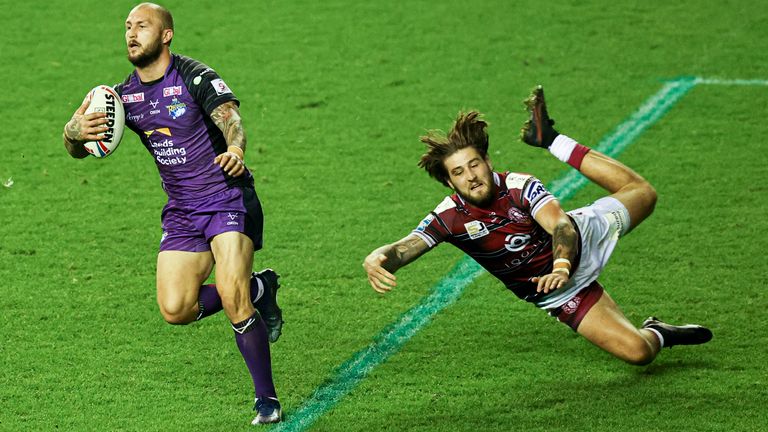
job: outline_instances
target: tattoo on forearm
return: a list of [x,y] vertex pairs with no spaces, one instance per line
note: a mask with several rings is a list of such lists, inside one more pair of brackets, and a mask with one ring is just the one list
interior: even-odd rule
[[212,120],[222,131],[225,139],[228,146],[236,146],[245,152],[246,140],[239,111],[237,105],[233,102],[227,102],[214,109],[210,116]]
[[81,133],[80,130],[77,118],[73,117],[65,126],[65,137],[72,142],[78,142],[82,141]]
[[574,257],[576,249],[577,235],[572,225],[568,223],[561,223],[556,226],[553,233],[553,259],[562,258],[572,260]]
[[415,237],[408,237],[392,245],[385,253],[388,259],[384,264],[384,266],[388,271],[393,272],[402,267],[410,263],[422,255],[427,249],[425,243],[421,240]]
[[84,147],[86,141],[83,136],[79,127],[78,116],[73,116],[73,118],[66,124],[62,135],[64,144],[67,151],[73,158],[85,158],[88,154]]

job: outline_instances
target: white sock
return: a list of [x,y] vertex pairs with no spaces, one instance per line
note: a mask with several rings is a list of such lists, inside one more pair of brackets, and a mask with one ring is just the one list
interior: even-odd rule
[[655,329],[647,327],[646,326],[645,330],[648,330],[654,333],[657,337],[659,341],[660,347],[661,348],[665,347],[664,346],[664,339],[660,332]]
[[561,134],[556,137],[551,145],[550,144],[549,150],[554,156],[564,163],[568,163],[571,154],[578,143],[570,137]]

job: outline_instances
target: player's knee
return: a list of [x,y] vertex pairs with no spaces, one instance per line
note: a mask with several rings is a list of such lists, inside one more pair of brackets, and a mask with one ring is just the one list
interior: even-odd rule
[[630,340],[625,343],[622,359],[629,364],[641,366],[651,363],[656,358],[656,353],[649,343],[643,337],[638,337]]
[[167,301],[159,303],[161,315],[166,322],[173,325],[183,325],[194,321],[194,311],[186,305],[185,305],[180,302]]
[[162,313],[163,318],[168,324],[177,325],[185,325],[190,323],[191,321],[187,316],[181,315],[173,315],[166,313]]
[[657,194],[655,188],[643,178],[638,178],[632,183],[626,186],[624,190],[628,194],[624,196],[634,203],[633,207],[646,217],[652,213],[655,207],[657,199]]
[[646,181],[645,180],[641,186],[641,192],[645,202],[649,214],[653,211],[656,205],[657,199],[657,193],[655,189],[651,184]]

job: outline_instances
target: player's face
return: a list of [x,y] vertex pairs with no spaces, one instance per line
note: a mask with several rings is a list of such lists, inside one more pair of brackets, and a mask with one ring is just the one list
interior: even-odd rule
[[163,35],[164,31],[162,27],[161,21],[154,11],[148,7],[139,7],[131,11],[126,21],[126,32],[125,34],[129,61],[137,67],[145,67],[157,60],[162,52],[163,46]]
[[488,159],[481,156],[477,149],[469,147],[456,152],[444,159],[443,163],[449,175],[449,186],[466,201],[477,207],[487,207],[491,205],[495,197],[496,187],[493,181],[492,167]]

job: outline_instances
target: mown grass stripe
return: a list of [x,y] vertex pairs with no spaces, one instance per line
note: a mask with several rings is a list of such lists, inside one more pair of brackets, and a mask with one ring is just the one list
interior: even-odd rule
[[[482,268],[468,256],[464,256],[445,277],[438,282],[421,302],[403,314],[398,320],[381,331],[366,348],[356,353],[347,361],[337,368],[332,376],[322,384],[302,406],[287,416],[286,421],[276,426],[272,431],[303,431],[334,406],[376,367],[398,351],[406,342],[426,325],[439,312],[456,301],[468,285],[483,272]],[[657,121],[683,96],[697,83],[697,78],[685,77],[668,82],[625,121],[599,142],[596,148],[606,154],[614,156],[620,153],[645,130]],[[571,170],[548,187],[561,201],[567,200],[588,182],[576,170]]]

